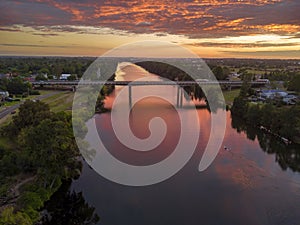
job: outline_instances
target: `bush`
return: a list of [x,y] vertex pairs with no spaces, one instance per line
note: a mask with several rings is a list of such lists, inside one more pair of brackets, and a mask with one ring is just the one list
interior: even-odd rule
[[40,95],[40,92],[37,90],[30,90],[29,94],[32,95]]
[[21,207],[26,209],[29,208],[35,209],[39,209],[43,206],[43,202],[38,194],[34,192],[28,191],[27,191],[19,198],[18,203]]
[[6,207],[2,212],[0,216],[0,225],[29,225],[33,224],[31,220],[28,215],[22,212],[14,212],[14,208],[12,207]]

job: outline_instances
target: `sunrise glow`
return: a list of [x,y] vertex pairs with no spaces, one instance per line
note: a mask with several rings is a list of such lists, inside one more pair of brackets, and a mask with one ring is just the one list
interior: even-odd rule
[[75,56],[98,56],[117,46],[137,41],[150,40],[167,41],[187,47],[193,51],[201,57],[271,58],[300,58],[300,30],[298,9],[300,8],[300,2],[295,0],[289,1],[274,0],[270,1],[261,0],[257,1],[249,0],[240,1],[234,0],[223,1],[219,0],[193,1],[186,2],[182,1],[99,1],[91,0],[80,2],[43,0],[29,1],[19,1],[4,1],[0,3],[1,8],[0,21],[0,41],[1,55],[32,55]]

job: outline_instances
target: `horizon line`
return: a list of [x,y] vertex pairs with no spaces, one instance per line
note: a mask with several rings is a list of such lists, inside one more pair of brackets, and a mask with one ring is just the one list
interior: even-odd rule
[[93,56],[85,55],[81,56],[77,55],[14,55],[16,54],[10,55],[4,54],[0,54],[0,57],[24,57],[31,58],[29,57],[35,58],[46,57],[53,58],[57,57],[58,58],[97,58],[101,57],[106,58],[147,58],[151,59],[156,58],[163,58],[178,59],[183,58],[181,59],[187,58],[196,59],[200,58],[201,59],[236,59],[255,60],[293,60],[300,61],[300,58],[267,58],[241,57],[196,57],[130,57],[118,56],[120,57],[112,56]]

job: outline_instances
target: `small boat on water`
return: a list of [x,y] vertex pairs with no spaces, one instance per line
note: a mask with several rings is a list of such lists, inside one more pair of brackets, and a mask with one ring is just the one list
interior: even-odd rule
[[231,149],[226,146],[224,146],[224,150],[230,151],[229,150]]

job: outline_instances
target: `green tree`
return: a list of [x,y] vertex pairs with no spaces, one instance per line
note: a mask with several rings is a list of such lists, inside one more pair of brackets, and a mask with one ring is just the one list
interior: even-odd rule
[[245,75],[243,81],[239,96],[243,97],[244,98],[249,96],[253,94],[254,94],[255,91],[251,88],[251,84],[250,84],[252,76],[250,75]]
[[236,115],[241,117],[242,118],[246,118],[246,116],[248,109],[248,103],[243,97],[239,96],[238,97],[234,99],[233,104],[231,110],[232,113]]
[[14,212],[14,208],[12,207],[6,207],[2,212],[0,216],[0,225],[31,225],[33,224],[29,216],[26,214],[22,212]]
[[224,68],[223,66],[223,73],[225,78],[224,79],[228,78],[228,76],[229,76],[231,71],[230,70],[226,65]]
[[42,74],[45,75],[43,74],[48,75],[49,73],[49,69],[47,68],[43,68],[39,70],[39,74]]
[[279,129],[279,134],[297,143],[300,143],[300,106],[298,105],[297,105],[287,109],[282,109],[282,111],[281,115],[284,120],[282,122],[282,126],[280,130]]
[[253,105],[249,105],[248,109],[247,110],[246,116],[247,122],[251,124],[255,124],[256,126],[260,126],[261,124],[261,113],[260,106],[257,104]]
[[214,67],[212,70],[213,73],[218,80],[222,80],[226,79],[227,76],[224,72],[223,68],[220,66],[216,66],[218,67]]
[[288,84],[288,90],[293,91],[300,92],[300,74],[298,74],[294,76]]
[[78,165],[75,158],[78,154],[78,151],[73,134],[71,123],[71,118],[65,113],[58,113],[60,114],[55,114],[51,117],[40,122],[37,126],[33,126],[27,129],[23,130],[19,137],[19,143],[30,158],[31,161],[38,170],[39,175],[44,181],[45,187],[49,186],[52,188],[56,178],[67,179],[72,177]]
[[274,117],[275,107],[271,104],[264,104],[261,109],[261,121],[262,125],[268,129],[271,129],[273,123]]
[[104,99],[105,99],[104,95],[99,94],[96,102],[95,109],[96,112],[103,112],[105,110],[104,105]]
[[11,79],[7,84],[7,91],[11,94],[24,94],[22,93],[29,91],[27,90],[32,88],[31,87],[29,83],[25,83],[20,77],[18,77]]
[[76,80],[77,78],[78,77],[74,74],[73,74],[67,78],[67,80],[72,81]]
[[31,126],[35,126],[37,125],[43,120],[50,117],[51,115],[50,109],[48,105],[46,103],[39,101],[33,101],[27,100],[20,106],[19,111],[19,113],[15,116],[13,118],[13,123],[12,125],[17,129],[15,130],[19,131],[23,128]]
[[0,79],[0,89],[6,91],[7,89],[7,88],[9,81],[7,78],[2,78],[4,79]]
[[35,80],[39,81],[40,80],[47,80],[46,76],[44,74],[40,74],[36,76],[35,79]]

